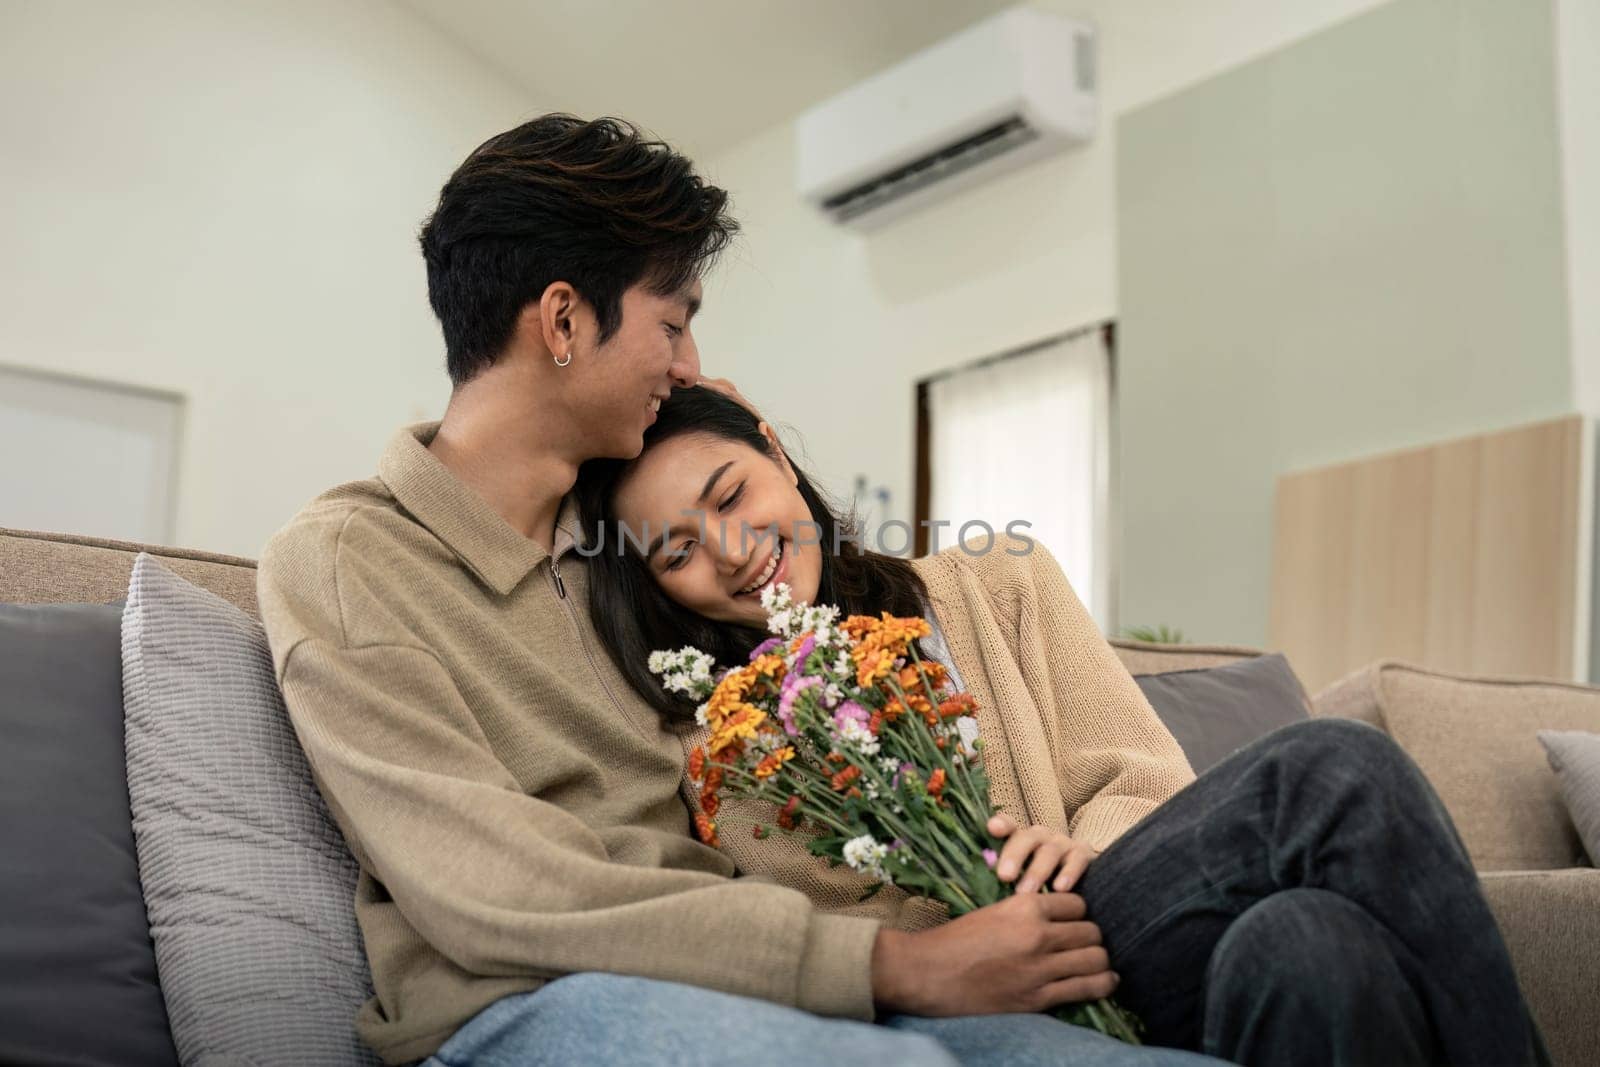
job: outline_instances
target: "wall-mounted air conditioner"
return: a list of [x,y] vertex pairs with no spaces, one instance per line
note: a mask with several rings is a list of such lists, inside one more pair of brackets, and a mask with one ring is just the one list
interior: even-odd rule
[[809,110],[796,121],[797,183],[801,195],[839,222],[870,226],[993,174],[1092,138],[1096,121],[1094,34],[1084,22],[1021,6],[985,20]]

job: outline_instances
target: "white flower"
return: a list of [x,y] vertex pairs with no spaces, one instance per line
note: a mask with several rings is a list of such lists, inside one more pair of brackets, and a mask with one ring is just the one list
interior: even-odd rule
[[887,756],[879,759],[878,764],[885,774],[892,775],[900,769],[900,761],[897,757]]
[[670,654],[663,650],[657,650],[650,653],[647,660],[647,669],[654,674],[663,674],[668,668],[668,658]]
[[889,881],[887,873],[882,866],[882,861],[888,851],[887,846],[876,843],[870,835],[863,835],[847,841],[843,848],[843,859],[853,869],[870,874],[882,881]]
[[844,691],[836,682],[829,682],[822,688],[822,702],[825,707],[831,709],[837,706],[844,698]]
[[846,719],[839,731],[839,740],[856,745],[859,750],[869,756],[876,755],[880,748],[880,742],[865,725],[854,719]]
[[699,726],[704,727],[708,726],[708,720],[707,715],[708,707],[708,703],[702,703],[696,708],[695,721]]

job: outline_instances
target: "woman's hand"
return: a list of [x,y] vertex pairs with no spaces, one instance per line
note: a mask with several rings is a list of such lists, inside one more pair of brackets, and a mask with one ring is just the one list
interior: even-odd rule
[[730,380],[723,378],[712,378],[701,375],[696,384],[701,387],[707,388],[719,393],[735,401],[759,419],[762,415],[749,400],[743,396]]
[[1055,892],[1071,891],[1091,861],[1100,854],[1095,848],[1058,831],[1036,826],[1021,828],[1015,820],[1004,814],[997,814],[990,819],[987,827],[990,833],[1006,841],[995,865],[996,876],[1003,882],[1009,882],[1022,875],[1014,890],[1019,895],[1035,893],[1048,882]]

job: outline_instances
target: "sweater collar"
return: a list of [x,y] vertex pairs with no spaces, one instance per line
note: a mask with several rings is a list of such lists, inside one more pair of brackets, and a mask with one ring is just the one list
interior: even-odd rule
[[[400,505],[444,544],[483,582],[503,596],[515,589],[537,565],[552,554],[511,526],[478,494],[458,479],[428,448],[441,423],[434,421],[406,426],[395,433],[380,459],[378,474]],[[555,536],[555,559],[560,560],[577,542],[578,521],[575,503],[570,495],[562,501]]]

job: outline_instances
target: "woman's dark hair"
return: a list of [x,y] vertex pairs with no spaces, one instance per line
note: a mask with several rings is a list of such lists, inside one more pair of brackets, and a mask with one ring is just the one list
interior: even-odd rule
[[451,381],[460,386],[494,363],[511,340],[519,313],[556,281],[568,281],[595,310],[603,343],[621,326],[621,296],[641,282],[660,294],[676,293],[701,274],[734,237],[739,224],[727,213],[727,193],[696,176],[689,160],[619,118],[588,120],[551,113],[493,137],[474,150],[443,186],[437,207],[420,232],[432,308],[442,324]]
[[[589,561],[590,612],[603,645],[633,689],[671,722],[692,722],[695,702],[665,691],[646,666],[650,651],[692,645],[713,656],[719,666],[744,664],[750,651],[769,634],[708,619],[676,604],[663,593],[632,543],[623,550],[613,503],[617,487],[636,461],[600,460],[583,463],[575,491],[586,546],[604,545]],[[822,567],[817,603],[837,605],[845,614],[921,615],[925,610],[923,582],[907,560],[861,549],[851,519],[841,518],[790,457],[799,492],[820,529]],[[644,434],[645,450],[676,436],[697,432],[742,443],[777,461],[755,415],[739,403],[705,386],[676,390],[662,403],[657,420]]]

